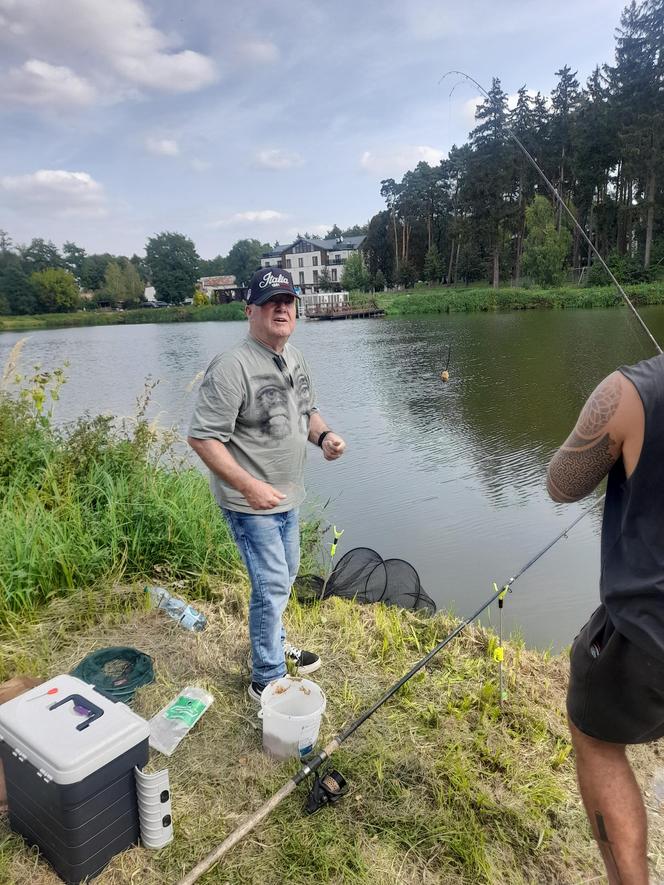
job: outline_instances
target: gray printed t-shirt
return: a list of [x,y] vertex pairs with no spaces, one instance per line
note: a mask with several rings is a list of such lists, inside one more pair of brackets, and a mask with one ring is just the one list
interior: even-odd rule
[[[254,477],[267,483],[286,495],[286,499],[273,509],[259,511],[264,514],[284,512],[300,505],[305,497],[303,476],[310,415],[317,410],[315,393],[308,366],[299,350],[287,342],[281,355],[287,364],[282,372],[273,360],[277,353],[248,335],[241,344],[215,357],[209,365],[201,385],[188,433],[191,437],[201,439],[216,439],[225,444],[237,463]],[[230,510],[250,513],[255,512],[239,492],[211,472],[210,485],[215,498],[221,506]]]

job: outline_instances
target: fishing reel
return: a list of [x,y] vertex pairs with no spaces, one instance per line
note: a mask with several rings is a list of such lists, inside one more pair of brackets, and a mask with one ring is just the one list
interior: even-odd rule
[[347,793],[348,789],[347,781],[340,772],[335,769],[329,769],[320,775],[316,774],[314,778],[314,782],[305,804],[305,812],[310,815],[318,811],[326,805],[334,805]]

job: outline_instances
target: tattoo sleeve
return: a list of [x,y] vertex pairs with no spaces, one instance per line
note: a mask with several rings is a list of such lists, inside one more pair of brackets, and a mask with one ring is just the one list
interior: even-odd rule
[[590,493],[607,474],[620,455],[620,446],[610,435],[606,427],[619,407],[622,391],[621,381],[614,376],[609,376],[593,393],[587,402],[572,433],[554,456],[549,466],[547,480],[548,491],[555,500],[569,502],[578,500]]

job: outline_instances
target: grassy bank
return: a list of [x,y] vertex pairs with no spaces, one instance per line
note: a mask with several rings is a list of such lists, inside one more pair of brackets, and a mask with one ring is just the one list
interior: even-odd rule
[[[421,288],[400,292],[388,292],[376,295],[376,303],[390,315],[416,315],[436,313],[533,309],[538,308],[551,309],[596,308],[620,306],[625,302],[613,286],[577,288],[565,287],[548,289],[522,288],[441,288],[435,289]],[[626,287],[626,291],[637,306],[652,304],[664,304],[664,283],[650,283]]]
[[156,309],[154,308],[123,311],[101,311],[91,310],[68,313],[56,313],[27,316],[0,316],[0,331],[20,331],[33,329],[107,325],[123,325],[147,323],[162,323],[220,321],[239,320],[244,319],[244,305],[239,303],[195,307],[191,305]]
[[36,608],[54,596],[103,581],[128,580],[142,576],[187,579],[198,592],[203,592],[210,574],[231,576],[238,570],[238,557],[203,474],[176,459],[168,435],[158,435],[144,417],[144,403],[135,418],[118,424],[108,417],[86,418],[63,430],[56,429],[47,415],[52,394],[57,397],[58,377],[41,373],[25,383],[22,394],[0,394],[0,621]]
[[[567,661],[508,644],[505,658],[509,696],[502,709],[498,706],[492,634],[476,628],[465,632],[338,751],[333,760],[352,788],[339,805],[310,817],[303,816],[304,786],[287,800],[201,883],[292,885],[368,883],[387,885],[478,885],[485,883],[572,885],[601,881],[598,857],[577,795],[563,710]],[[116,645],[133,645],[154,657],[157,683],[140,689],[133,707],[148,719],[187,684],[205,685],[214,695],[214,704],[169,760],[153,752],[151,769],[169,766],[176,840],[157,854],[137,847],[115,858],[95,882],[106,885],[174,883],[228,835],[246,815],[259,807],[296,770],[296,763],[278,763],[263,755],[255,708],[246,696],[248,639],[245,585],[218,581],[209,588],[208,600],[197,603],[208,616],[208,628],[200,634],[189,634],[161,613],[145,610],[141,587],[116,587],[105,592],[78,592],[48,605],[34,622],[17,624],[11,640],[0,643],[0,677],[21,673],[46,676],[68,671],[91,649]],[[290,637],[322,652],[325,666],[315,676],[327,694],[328,705],[321,736],[323,742],[374,701],[387,686],[452,627],[446,615],[427,620],[401,611],[331,599],[306,610],[292,603],[286,618]],[[60,880],[0,821],[0,881],[17,885],[55,885]],[[649,787],[657,761],[653,748],[632,751],[641,782]],[[652,872],[662,872],[662,826],[656,813],[651,822]]]
[[[375,302],[390,315],[416,315],[434,313],[532,309],[613,307],[622,305],[623,301],[618,292],[610,286],[580,288],[566,287],[547,289],[505,287],[495,290],[489,287],[427,288],[423,287],[405,291],[393,291],[375,294]],[[191,306],[125,311],[81,311],[63,314],[47,314],[31,316],[0,316],[0,331],[19,331],[35,329],[103,325],[124,325],[146,323],[165,323],[244,320],[244,304],[232,303],[227,305]],[[664,285],[660,282],[624,287],[636,305],[664,304]],[[353,300],[365,304],[368,297],[365,293],[353,293]]]

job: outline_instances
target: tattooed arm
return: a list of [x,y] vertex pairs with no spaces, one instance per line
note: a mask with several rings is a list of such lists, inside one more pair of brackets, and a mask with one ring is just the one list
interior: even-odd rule
[[[614,372],[601,382],[588,399],[571,434],[550,462],[547,475],[547,487],[550,495],[556,502],[570,502],[579,500],[589,494],[608,473],[616,461],[623,455],[627,474],[631,473],[640,452],[640,443],[636,439],[640,430],[641,442],[643,437],[643,412],[640,399],[633,385],[620,372]],[[626,454],[633,463],[628,465]]]

